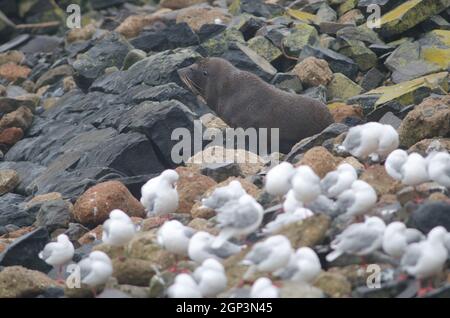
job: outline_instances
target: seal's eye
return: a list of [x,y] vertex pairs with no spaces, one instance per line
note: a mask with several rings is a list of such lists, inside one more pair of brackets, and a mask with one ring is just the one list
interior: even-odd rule
[[207,71],[203,71],[203,75],[206,76],[208,75]]

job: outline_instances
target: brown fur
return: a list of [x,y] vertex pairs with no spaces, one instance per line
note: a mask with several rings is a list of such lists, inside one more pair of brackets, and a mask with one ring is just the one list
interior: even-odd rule
[[240,70],[224,59],[218,58],[205,58],[194,64],[178,71],[181,78],[193,92],[203,97],[209,107],[230,126],[234,128],[241,127],[245,129],[250,127],[259,128],[280,128],[280,150],[287,153],[294,144],[302,139],[320,132],[333,122],[333,118],[325,104],[311,98],[283,91],[265,82],[252,73]]

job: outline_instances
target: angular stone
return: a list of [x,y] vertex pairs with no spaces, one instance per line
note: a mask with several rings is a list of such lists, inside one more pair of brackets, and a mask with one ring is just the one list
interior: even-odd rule
[[378,97],[375,103],[375,107],[394,100],[405,106],[413,104],[418,104],[434,90],[440,92],[449,90],[447,81],[448,77],[448,72],[440,72],[405,82],[395,85],[379,87],[368,92],[364,95]]
[[380,34],[385,37],[390,37],[401,33],[415,26],[429,17],[439,13],[450,6],[450,0],[409,0],[383,15],[380,22],[381,25]]
[[327,88],[327,95],[330,100],[340,100],[345,102],[350,98],[359,94],[362,92],[362,88],[344,75],[340,73],[335,73],[332,79]]
[[9,192],[12,192],[19,183],[20,181],[18,173],[14,170],[9,169],[3,170],[4,169],[0,170],[0,195],[2,195]]
[[328,63],[331,70],[335,73],[341,73],[352,79],[356,78],[358,67],[356,63],[349,58],[343,55],[328,49],[310,46],[306,45],[303,49],[301,55],[300,53],[300,58],[304,58],[309,56],[313,56],[317,58],[326,60]]
[[310,86],[327,85],[333,79],[333,75],[329,67],[327,61],[313,57],[307,57],[295,66],[293,71],[300,79],[305,85]]
[[11,244],[9,245],[7,249],[0,254],[0,266],[8,266],[19,265],[27,268],[44,272],[48,272],[51,267],[38,257],[39,252],[45,247],[49,240],[49,234],[47,230],[41,227],[17,239]]
[[97,41],[93,47],[86,52],[78,55],[76,60],[73,62],[72,66],[75,72],[75,79],[81,88],[86,89],[91,85],[94,80],[104,73],[105,69],[112,66],[121,67],[125,58],[125,57],[132,47],[126,40],[116,33],[112,33]]
[[450,96],[447,95],[440,98],[438,97],[431,97],[426,99],[419,105],[409,112],[403,121],[399,129],[400,144],[406,147],[409,147],[423,139],[427,138],[448,136],[450,132]]
[[251,38],[248,42],[248,47],[254,51],[259,55],[269,62],[271,63],[282,56],[282,53],[280,49],[279,49],[274,45],[266,38],[262,36],[258,36]]
[[292,30],[290,34],[284,38],[283,42],[283,46],[288,54],[292,56],[299,56],[303,49],[307,45],[314,45],[318,40],[318,35],[317,30],[313,27],[305,23],[301,23],[296,25]]
[[41,226],[47,228],[48,232],[52,232],[57,229],[63,228],[67,228],[73,214],[73,205],[69,202],[60,199],[46,202],[42,204],[36,216],[35,226]]

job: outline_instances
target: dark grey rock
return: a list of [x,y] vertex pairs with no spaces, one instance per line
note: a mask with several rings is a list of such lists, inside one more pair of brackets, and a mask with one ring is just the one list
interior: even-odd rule
[[60,287],[49,287],[43,292],[39,295],[38,294],[37,298],[63,298],[64,296],[64,288]]
[[336,11],[331,8],[327,3],[322,3],[319,8],[316,14],[316,23],[327,22],[335,22],[337,19],[337,15]]
[[97,41],[93,47],[89,49],[86,53],[78,55],[77,59],[73,62],[72,66],[75,72],[74,77],[79,87],[87,90],[94,80],[104,73],[106,68],[114,66],[121,68],[124,60],[127,54],[132,48],[132,47],[123,37],[114,32]]
[[228,163],[217,163],[207,164],[201,167],[201,173],[213,179],[218,183],[224,181],[230,177],[235,176],[233,177],[238,177],[242,175],[242,172],[239,165],[233,161]]
[[261,0],[240,0],[239,13],[246,13],[251,14],[258,17],[264,17],[269,18],[275,15],[279,15],[283,13],[284,9],[281,5],[273,4],[266,3]]
[[327,89],[325,86],[321,85],[313,87],[311,87],[305,90],[302,94],[302,95],[307,96],[314,99],[321,101],[321,102],[326,104],[327,100]]
[[[179,142],[171,138],[173,130],[185,128],[193,135],[194,129],[194,121],[197,117],[186,106],[179,102],[174,100],[159,102],[144,102],[125,113],[118,120],[118,130],[121,132],[138,132],[145,135],[156,147],[159,157],[165,165],[171,166],[175,164],[172,160],[172,147]],[[140,173],[126,174],[133,175],[157,172],[157,170],[147,171]],[[150,157],[145,160],[141,164],[148,165]],[[121,169],[116,170],[123,171]]]
[[359,287],[355,289],[352,293],[353,297],[364,298],[394,298],[402,292],[407,288],[410,283],[416,283],[412,280],[404,280],[402,281],[394,281],[383,283],[380,288],[371,288],[364,286]]
[[43,249],[49,240],[49,234],[47,230],[41,227],[17,239],[7,247],[7,249],[0,254],[0,266],[10,266],[19,265],[29,269],[41,271],[47,273],[51,267],[38,257],[39,252]]
[[298,76],[294,74],[286,73],[277,73],[272,80],[271,83],[273,85],[280,89],[293,93],[301,93],[303,89],[302,84]]
[[11,193],[7,193],[0,197],[0,226],[4,226],[6,225],[13,224],[20,227],[27,226],[31,225],[34,221],[34,217],[25,211],[23,204],[25,198],[20,195]]
[[353,80],[355,79],[358,71],[358,65],[354,61],[347,57],[343,55],[329,49],[317,47],[306,45],[303,49],[300,55],[300,58],[305,58],[311,56],[321,59],[323,59],[327,61],[331,70],[335,73],[341,73]]
[[61,37],[44,35],[37,35],[30,40],[24,45],[19,50],[28,55],[36,53],[54,53],[58,51],[58,50],[62,48],[63,40]]
[[339,123],[333,123],[325,129],[320,133],[304,139],[295,145],[293,147],[289,153],[285,156],[285,161],[292,162],[296,162],[297,157],[313,147],[322,145],[326,140],[337,137],[339,135],[347,131],[348,131],[349,127],[347,125]]
[[226,25],[218,24],[203,24],[197,32],[197,36],[198,36],[200,42],[202,42],[215,36],[219,34],[225,30],[226,29]]
[[221,57],[227,60],[239,69],[251,72],[255,74],[264,80],[268,82],[274,77],[277,72],[277,70],[267,61],[245,45],[238,43],[231,43],[228,51],[225,52]]
[[427,233],[433,228],[437,226],[441,226],[445,227],[447,231],[450,231],[450,204],[446,202],[442,201],[438,201],[434,202],[426,202],[413,211],[409,218],[407,222],[408,227],[416,228],[422,232]]
[[362,80],[360,85],[365,91],[369,91],[381,85],[384,80],[386,76],[383,72],[381,72],[378,68],[374,67],[369,70],[364,76]]
[[243,35],[245,41],[255,36],[256,32],[263,27],[266,23],[262,18],[250,15],[242,15],[234,18],[230,24],[232,25],[236,24],[240,24],[238,29]]
[[30,195],[26,191],[27,188],[35,178],[39,176],[39,175],[47,168],[38,164],[26,161],[20,161],[16,162],[10,161],[5,161],[0,163],[0,169],[13,169],[18,173],[20,182],[18,186],[15,188],[15,192],[22,195]]
[[371,112],[374,108],[376,102],[382,94],[372,94],[370,95],[357,95],[352,97],[347,100],[347,104],[350,105],[356,104],[360,105],[365,115]]
[[64,234],[67,235],[71,242],[78,246],[79,244],[77,243],[78,239],[82,237],[82,236],[90,231],[89,229],[82,225],[78,223],[69,223],[68,227]]
[[116,6],[120,5],[126,2],[125,0],[91,0],[89,1],[93,9],[96,10],[104,9],[109,7]]
[[44,202],[40,208],[36,216],[35,226],[44,227],[50,232],[60,228],[67,228],[71,219],[72,212],[73,206],[68,202],[64,200],[57,200],[53,201]]
[[31,38],[30,34],[22,34],[15,37],[9,41],[5,43],[3,43],[0,47],[0,53],[2,53],[13,49],[29,40]]
[[190,46],[194,45],[199,43],[199,38],[190,28],[187,23],[183,22],[181,23],[174,24],[162,29],[141,32],[139,36],[131,40],[130,43],[136,48],[148,52],[159,52],[171,49]]
[[384,114],[382,118],[380,118],[379,122],[383,124],[387,124],[392,126],[396,129],[398,129],[402,121],[402,120],[391,112],[386,112],[388,113]]
[[324,22],[326,21],[319,23],[319,28],[321,33],[325,33],[331,35],[336,35],[338,31],[349,26],[351,26],[351,24],[347,24],[335,22]]

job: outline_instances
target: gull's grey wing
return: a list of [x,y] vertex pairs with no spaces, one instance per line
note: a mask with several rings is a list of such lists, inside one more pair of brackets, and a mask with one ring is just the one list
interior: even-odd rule
[[337,183],[339,177],[339,173],[337,171],[333,171],[333,172],[328,173],[322,181],[321,179],[320,185],[323,193],[327,193],[328,194],[329,189]]
[[407,228],[405,232],[406,239],[408,243],[409,244],[413,243],[418,242],[425,239],[425,235],[423,233],[416,229],[411,228]]
[[208,253],[213,254],[223,259],[228,258],[228,257],[237,253],[240,252],[241,248],[240,246],[231,243],[226,241],[223,245],[218,248],[212,248],[211,246],[207,246],[205,249]]
[[185,226],[183,230],[183,234],[187,237],[190,238],[197,232],[195,230],[189,227]]
[[229,195],[228,191],[225,187],[221,187],[214,190],[212,194],[208,197],[203,199],[202,201],[202,205],[209,208],[214,209],[220,208],[222,206],[229,200]]
[[357,148],[361,145],[362,139],[361,129],[351,129],[347,135],[343,143],[343,145],[347,151],[348,152],[350,152]]
[[254,247],[245,258],[245,260],[247,260],[254,264],[258,264],[262,262],[268,258],[272,251],[271,248],[265,245],[261,244],[262,245],[255,245]]
[[416,265],[422,254],[422,251],[420,247],[420,243],[412,243],[414,244],[409,245],[406,250],[401,260],[401,267],[413,267]]
[[39,253],[39,257],[44,260],[46,260],[52,255],[53,251],[53,244],[47,244],[43,250]]
[[88,258],[82,260],[78,263],[80,270],[80,278],[83,279],[90,274],[90,273],[92,269],[92,263]]
[[343,235],[339,243],[339,249],[345,251],[349,253],[353,253],[355,254],[362,251],[370,246],[378,239],[379,239],[380,235],[379,231],[369,230],[365,227],[354,227],[352,231],[343,233]]
[[347,212],[347,211],[354,203],[356,199],[354,192],[351,190],[347,190],[339,196],[337,201],[336,204],[336,210],[337,212],[342,213]]
[[450,260],[450,233],[447,233],[446,238],[444,240],[444,245],[448,251],[448,257]]
[[258,212],[254,206],[250,204],[244,205],[240,205],[238,201],[231,201],[218,210],[217,219],[220,227],[246,228],[257,222],[259,216]]

